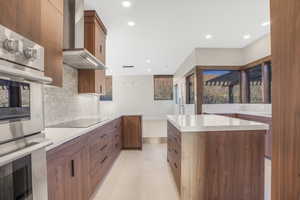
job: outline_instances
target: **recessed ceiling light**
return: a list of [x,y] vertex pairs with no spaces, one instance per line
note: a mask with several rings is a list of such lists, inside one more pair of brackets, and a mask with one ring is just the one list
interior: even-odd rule
[[267,22],[264,22],[260,25],[263,26],[269,26],[270,25],[270,21],[265,21]]
[[132,26],[131,27],[135,26],[135,22],[133,21],[129,21],[128,24],[128,26]]
[[152,71],[151,68],[148,68],[147,71],[150,72]]
[[246,40],[251,38],[251,35],[249,34],[247,34],[242,37]]
[[212,39],[213,36],[209,34],[208,34],[204,37],[207,39]]
[[123,1],[122,4],[122,6],[127,8],[131,7],[131,2],[129,1]]
[[147,58],[146,63],[151,63],[151,61],[152,60],[148,59]]

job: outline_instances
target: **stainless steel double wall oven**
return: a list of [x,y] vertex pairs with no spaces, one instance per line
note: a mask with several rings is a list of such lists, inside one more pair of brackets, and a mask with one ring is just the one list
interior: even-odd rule
[[44,126],[43,84],[50,83],[51,79],[44,76],[44,51],[43,47],[0,25],[0,200],[43,200],[47,199],[46,159],[45,147],[51,143],[46,140],[43,134]]

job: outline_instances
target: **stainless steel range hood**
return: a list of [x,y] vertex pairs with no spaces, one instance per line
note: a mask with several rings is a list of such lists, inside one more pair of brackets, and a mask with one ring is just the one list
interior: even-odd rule
[[64,42],[63,59],[64,63],[78,69],[105,69],[105,65],[101,61],[91,54],[88,50],[84,48],[84,0],[64,0]]

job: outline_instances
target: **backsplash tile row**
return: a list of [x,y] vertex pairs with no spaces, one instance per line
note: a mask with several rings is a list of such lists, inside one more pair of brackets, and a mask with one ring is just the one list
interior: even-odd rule
[[64,65],[64,73],[63,88],[54,87],[52,86],[45,86],[44,89],[45,119],[45,123],[46,127],[59,123],[76,119],[81,118],[99,117],[100,113],[100,105],[98,96],[92,95],[78,94],[78,72],[77,70],[66,65]]

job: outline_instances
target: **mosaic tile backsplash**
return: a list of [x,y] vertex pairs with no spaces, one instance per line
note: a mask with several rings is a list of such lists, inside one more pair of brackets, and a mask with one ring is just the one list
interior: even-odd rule
[[63,88],[60,88],[52,86],[45,86],[44,91],[45,117],[45,123],[46,127],[56,124],[81,118],[90,118],[99,117],[100,113],[100,108],[99,97],[94,95],[78,94],[78,71],[64,64],[64,75]]

